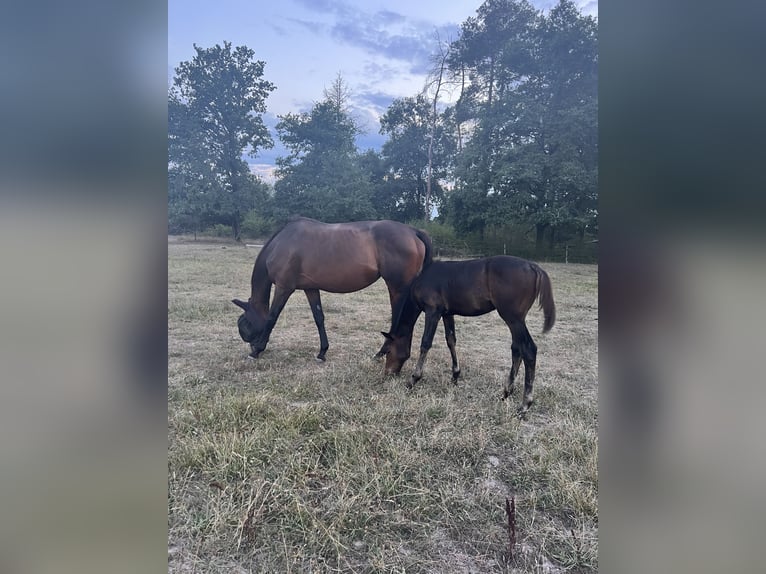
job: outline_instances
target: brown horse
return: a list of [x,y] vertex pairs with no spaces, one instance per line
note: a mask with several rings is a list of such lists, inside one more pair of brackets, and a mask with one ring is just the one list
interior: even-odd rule
[[[392,313],[407,286],[432,260],[431,238],[423,231],[395,221],[368,221],[328,224],[306,218],[297,218],[290,221],[270,238],[256,258],[251,281],[251,295],[248,302],[233,300],[245,312],[237,319],[241,338],[251,345],[250,357],[255,358],[264,350],[278,318],[288,299],[295,290],[303,290],[306,294],[320,336],[320,349],[317,359],[323,362],[329,345],[324,326],[324,318],[320,297],[320,290],[336,293],[348,293],[363,289],[382,277],[388,288]],[[376,356],[381,357],[388,352],[388,342],[384,344]],[[272,283],[275,287],[273,300],[269,306]]]
[[545,271],[534,263],[513,256],[496,256],[487,258],[465,261],[435,261],[416,278],[410,287],[409,297],[403,298],[390,333],[382,333],[391,345],[386,360],[386,373],[398,373],[409,356],[414,326],[420,314],[425,313],[426,321],[420,349],[419,359],[407,387],[411,388],[421,377],[428,352],[431,347],[439,319],[443,320],[447,344],[451,354],[453,382],[458,380],[460,369],[455,350],[456,342],[454,316],[478,316],[496,309],[512,333],[512,367],[504,389],[503,400],[511,395],[522,358],[525,366],[525,386],[520,412],[525,412],[532,403],[537,348],[526,327],[525,317],[537,298],[544,313],[544,332],[548,332],[555,323],[555,307],[550,279]]

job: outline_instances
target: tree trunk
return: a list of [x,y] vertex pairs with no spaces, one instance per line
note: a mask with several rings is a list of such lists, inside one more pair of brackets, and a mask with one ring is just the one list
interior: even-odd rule
[[241,232],[239,212],[238,211],[234,213],[232,220],[232,228],[235,242],[241,242]]
[[542,252],[543,245],[544,241],[545,232],[548,224],[542,223],[536,223],[536,231],[535,250],[538,254]]

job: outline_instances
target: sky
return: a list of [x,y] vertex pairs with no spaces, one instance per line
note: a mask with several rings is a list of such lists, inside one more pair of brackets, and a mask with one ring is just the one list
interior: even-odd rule
[[[429,65],[429,57],[437,49],[437,36],[443,40],[456,39],[462,22],[475,15],[481,0],[192,0],[168,0],[168,82],[172,81],[176,65],[194,58],[194,44],[204,49],[228,40],[233,46],[244,45],[255,51],[255,58],[265,62],[264,78],[277,86],[266,101],[267,109],[264,120],[271,132],[276,146],[269,150],[260,150],[256,158],[246,158],[252,170],[272,182],[275,158],[288,154],[278,141],[275,126],[279,115],[309,111],[340,73],[349,89],[351,114],[365,133],[357,138],[359,150],[379,149],[385,139],[379,132],[379,118],[395,98],[414,96],[423,89]],[[583,13],[597,16],[598,0],[574,0]],[[557,0],[530,0],[535,7],[545,10],[556,4]]]

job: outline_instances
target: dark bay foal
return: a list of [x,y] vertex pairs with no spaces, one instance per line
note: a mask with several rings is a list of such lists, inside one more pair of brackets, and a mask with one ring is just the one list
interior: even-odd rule
[[532,405],[537,348],[525,324],[526,315],[537,299],[544,314],[543,332],[548,332],[555,323],[555,307],[550,279],[545,271],[534,263],[513,256],[497,256],[466,261],[435,261],[411,283],[409,296],[402,299],[390,333],[383,333],[390,345],[386,360],[386,373],[398,373],[409,356],[415,323],[421,313],[425,313],[426,321],[417,364],[407,386],[411,388],[421,377],[428,352],[431,347],[439,319],[443,321],[447,344],[451,354],[453,381],[458,380],[460,369],[455,349],[456,340],[454,316],[478,316],[496,310],[509,327],[512,337],[512,367],[504,388],[503,399],[511,395],[522,359],[525,366],[525,385],[520,411],[524,412]]

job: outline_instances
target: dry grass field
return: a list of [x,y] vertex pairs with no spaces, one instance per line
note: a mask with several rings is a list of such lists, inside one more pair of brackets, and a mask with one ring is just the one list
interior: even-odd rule
[[[383,378],[383,364],[372,360],[390,320],[387,292],[382,280],[362,292],[344,295],[322,294],[330,347],[325,364],[317,364],[318,335],[303,292],[293,294],[278,322],[265,353],[256,361],[245,360],[249,348],[238,336],[236,320],[240,312],[229,300],[248,297],[250,276],[257,249],[225,243],[197,243],[174,239],[168,243],[169,431],[168,464],[169,572],[307,572],[475,573],[484,572],[594,572],[598,570],[597,266],[542,263],[552,279],[558,319],[551,333],[541,335],[542,313],[534,306],[526,322],[538,348],[535,400],[525,421],[515,416],[523,384],[523,366],[512,401],[499,401],[510,364],[510,332],[495,312],[478,318],[456,318],[457,348],[463,372],[457,387],[451,384],[450,360],[441,324],[422,379],[411,392],[404,385],[417,356],[423,324],[422,315],[414,336],[413,355],[399,377]],[[516,506],[516,543],[510,558],[505,500],[513,495]]]

